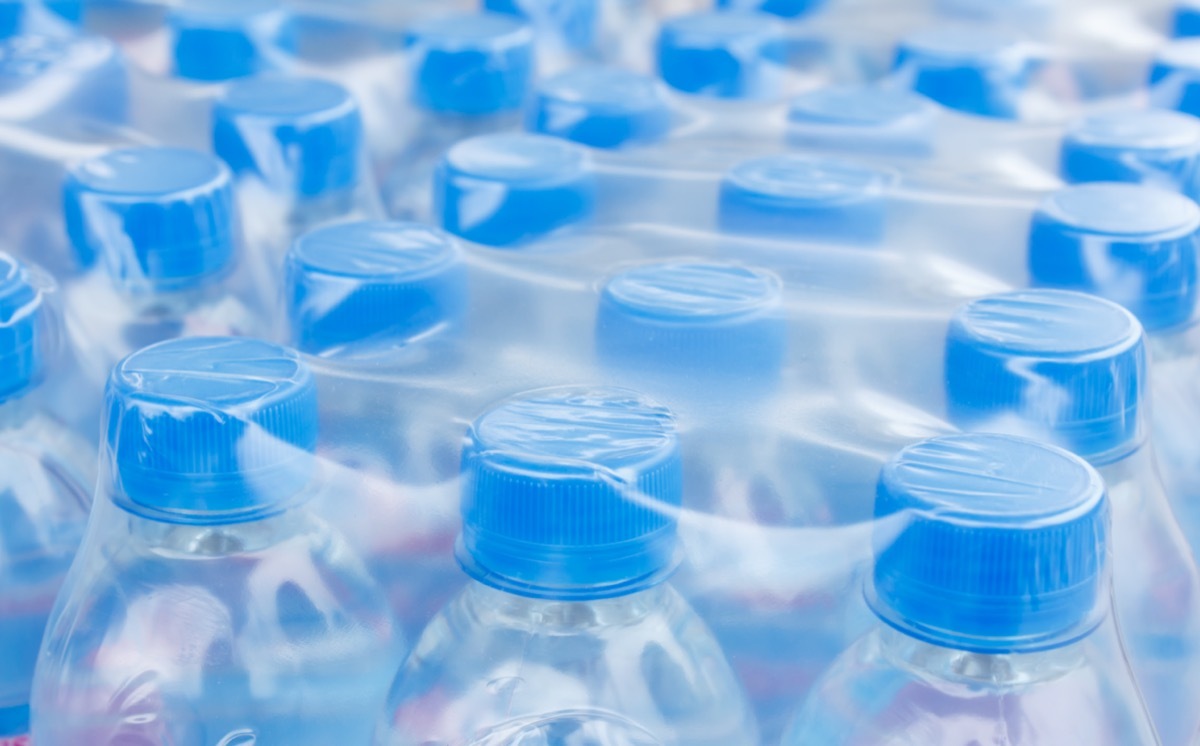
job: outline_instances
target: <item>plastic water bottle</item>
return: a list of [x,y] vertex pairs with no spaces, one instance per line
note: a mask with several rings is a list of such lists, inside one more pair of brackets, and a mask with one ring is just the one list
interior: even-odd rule
[[347,543],[315,515],[309,504],[320,487],[313,451],[317,435],[317,397],[313,377],[294,351],[261,341],[230,338],[196,338],[162,343],[139,351],[115,367],[107,387],[103,473],[84,544],[69,573],[47,629],[35,679],[32,710],[34,742],[51,746],[132,744],[367,743],[389,679],[404,651],[381,591]]
[[1174,111],[1152,110],[1123,110],[1094,114],[1075,123],[1064,134],[1061,145],[1059,170],[1064,179],[1072,183],[1095,182],[1118,182],[1141,183],[1177,191],[1194,198],[1200,195],[1200,118]]
[[784,746],[953,745],[982,743],[1030,746],[1075,743],[1105,746],[1158,744],[1109,616],[1110,504],[1101,477],[1078,457],[1031,440],[995,435],[955,435],[926,440],[900,451],[882,470],[875,499],[874,568],[865,593],[878,621],[875,628],[846,651],[820,680],[783,739]]
[[55,357],[51,356],[53,324],[45,293],[48,281],[5,254],[0,254],[0,475],[0,606],[0,730],[0,743],[16,743],[29,732],[29,700],[38,648],[55,598],[83,534],[94,481],[92,451],[81,438],[48,413],[41,386]]
[[463,455],[462,533],[455,552],[471,583],[430,624],[394,681],[387,712],[379,721],[375,744],[391,746],[430,743],[487,744],[573,740],[604,743],[758,744],[757,730],[744,695],[711,633],[666,580],[676,563],[675,512],[682,492],[681,454],[670,411],[632,392],[618,389],[569,388],[534,391],[503,402],[479,417],[469,431]]
[[67,231],[81,265],[93,268],[68,284],[65,290],[69,331],[77,339],[86,340],[87,365],[99,385],[115,362],[138,348],[174,337],[208,335],[250,335],[262,331],[262,314],[242,300],[241,275],[235,274],[240,258],[241,245],[230,172],[218,159],[198,152],[158,147],[119,150],[84,162],[70,172],[64,187],[64,207]]
[[1187,706],[1189,693],[1200,686],[1200,575],[1164,492],[1148,439],[1146,357],[1142,328],[1135,317],[1119,305],[1097,297],[1070,291],[1039,289],[989,297],[966,304],[951,320],[945,351],[945,376],[950,420],[967,429],[1027,435],[1062,446],[1089,460],[1105,479],[1113,510],[1113,568],[1116,618],[1136,678],[1164,744],[1185,744],[1200,722],[1200,715]]
[[233,170],[240,214],[254,217],[244,223],[250,273],[265,296],[278,286],[279,268],[288,249],[298,236],[324,223],[381,218],[383,210],[369,174],[363,147],[363,124],[357,103],[345,89],[335,83],[309,78],[268,75],[243,79],[230,84],[217,100],[213,110],[213,151]]
[[1029,241],[1030,280],[1037,285],[1069,288],[1094,293],[1125,306],[1138,317],[1147,333],[1151,362],[1151,413],[1155,445],[1170,500],[1194,550],[1200,546],[1200,451],[1188,434],[1193,417],[1200,416],[1200,395],[1195,390],[1195,378],[1200,372],[1200,340],[1195,323],[1197,304],[1196,278],[1200,272],[1200,209],[1192,200],[1151,187],[1116,184],[1087,184],[1062,190],[1048,197],[1035,215]]
[[467,137],[520,128],[522,107],[530,89],[535,68],[533,28],[520,19],[496,12],[442,17],[417,21],[408,28],[406,36],[406,62],[412,112],[407,127],[398,128],[399,142],[376,144],[377,148],[392,152],[385,159],[381,181],[387,213],[395,219],[422,219],[430,214],[429,187],[434,167],[447,148]]
[[330,225],[300,237],[288,255],[286,269],[288,336],[313,368],[321,398],[321,434],[317,453],[339,466],[335,478],[355,503],[335,505],[329,519],[353,542],[385,590],[404,630],[414,637],[462,584],[462,576],[453,560],[453,543],[459,527],[456,485],[463,428],[454,415],[479,411],[487,402],[474,402],[468,386],[447,386],[466,369],[463,332],[468,286],[464,253],[455,239],[434,228],[414,223],[368,222]]
[[[595,329],[596,357],[615,380],[661,397],[680,418],[684,453],[684,507],[717,519],[764,527],[819,527],[833,524],[832,506],[849,502],[847,497],[823,494],[784,432],[767,424],[781,403],[778,393],[785,383],[790,331],[783,309],[782,284],[774,273],[734,264],[677,260],[635,266],[608,279],[600,292]],[[766,743],[776,740],[793,705],[796,691],[801,691],[829,664],[845,638],[849,577],[837,577],[799,597],[772,590],[781,586],[746,547],[722,548],[718,539],[702,538],[706,553],[729,555],[729,578],[717,578],[703,567],[685,566],[677,585],[711,627],[750,694]],[[715,390],[724,392],[719,402],[710,397]],[[714,529],[701,526],[701,536]]]

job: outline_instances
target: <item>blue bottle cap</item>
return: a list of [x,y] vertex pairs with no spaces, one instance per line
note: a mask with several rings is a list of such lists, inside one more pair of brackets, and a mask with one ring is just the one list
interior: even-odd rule
[[1149,80],[1149,99],[1156,106],[1180,111],[1200,117],[1200,39],[1192,38],[1173,42],[1160,49],[1151,68]]
[[173,37],[175,72],[179,77],[208,82],[229,80],[262,72],[272,67],[263,51],[282,45],[290,18],[278,0],[202,0],[202,2],[189,2],[171,11],[168,21]]
[[1175,37],[1182,38],[1200,36],[1200,0],[1177,0],[1172,19],[1172,32]]
[[8,99],[0,110],[0,119],[28,121],[38,119],[57,125],[61,119],[79,118],[116,122],[125,121],[128,102],[128,84],[125,65],[117,48],[110,40],[96,36],[60,36],[22,35],[0,40],[0,95]]
[[276,191],[303,197],[315,197],[351,188],[358,184],[363,135],[363,126],[358,106],[351,94],[338,84],[317,79],[269,75],[245,79],[232,84],[214,105],[214,151],[236,174],[252,173]]
[[987,297],[964,305],[953,316],[947,333],[945,367],[947,404],[950,421],[966,429],[1026,435],[1064,447],[1097,464],[1118,460],[1142,444],[1144,436],[1143,410],[1146,357],[1142,329],[1136,318],[1121,306],[1091,295],[1071,291],[1034,289]]
[[[986,654],[1022,653],[1065,646],[1089,634],[1105,618],[1107,604],[1110,507],[1101,477],[1091,466],[1068,452],[1030,440],[1002,435],[966,434],[933,438],[904,448],[883,467],[876,492],[875,515],[879,521],[874,541],[875,564],[867,601],[884,622],[910,636],[939,646]],[[896,535],[896,519],[903,521]]]
[[632,391],[605,388],[558,388],[531,392],[503,402],[477,419],[469,430],[463,452],[462,534],[455,551],[464,570],[478,581],[518,595],[565,600],[589,600],[628,595],[661,582],[676,566],[676,522],[674,514],[682,499],[682,462],[673,418],[668,410]]
[[572,70],[545,81],[540,87],[527,117],[527,128],[532,131],[567,139],[597,148],[617,148],[628,145],[652,143],[665,137],[672,125],[672,108],[665,87],[655,78],[616,68],[585,67]]
[[1065,133],[1061,149],[1061,175],[1072,183],[1106,181],[1159,184],[1177,189],[1192,197],[1200,196],[1200,119],[1183,113],[1157,109],[1153,110],[1125,110],[1096,114],[1079,121]]
[[786,323],[781,305],[782,283],[773,273],[732,264],[686,261],[673,261],[634,267],[609,279],[601,290],[596,325],[597,355],[609,364],[652,372],[664,372],[679,380],[725,378],[741,384],[776,378],[782,368],[786,344]]
[[661,27],[657,48],[659,71],[662,78],[671,87],[687,93],[723,98],[768,98],[781,93],[786,43],[783,27],[776,17],[763,13],[719,12],[702,12],[668,19]]
[[137,351],[115,366],[107,383],[105,433],[115,501],[127,510],[162,522],[194,524],[226,524],[256,520],[287,508],[313,479],[318,413],[315,380],[296,352],[270,343],[246,338],[194,337],[163,342]]
[[304,353],[321,354],[359,343],[406,342],[445,326],[460,323],[466,304],[466,272],[461,250],[453,238],[435,228],[414,223],[369,221],[331,225],[308,233],[297,240],[286,259],[288,310],[293,342]]
[[42,318],[42,294],[31,282],[27,269],[17,260],[5,253],[0,253],[0,404],[21,395],[40,380],[44,365],[40,323]]
[[1197,251],[1200,246],[1200,209],[1194,201],[1175,193],[1148,186],[1113,183],[1095,183],[1064,188],[1049,196],[1034,214],[1030,233],[1028,263],[1033,285],[1081,290],[1101,296],[1129,308],[1150,332],[1185,324],[1193,318],[1197,303]]
[[583,148],[567,141],[535,134],[492,134],[460,141],[446,152],[436,170],[434,180],[435,213],[446,230],[469,241],[495,247],[512,246],[544,235],[556,229],[588,220],[594,212],[596,185],[589,156]]
[[892,172],[846,160],[830,157],[791,154],[760,157],[742,162],[727,173],[720,186],[718,221],[721,230],[731,233],[784,237],[799,241],[875,244],[882,240],[885,227],[887,192],[896,178]]
[[43,0],[43,5],[49,10],[65,20],[77,25],[82,22],[84,14],[84,7],[86,0]]
[[418,21],[408,29],[406,41],[413,77],[412,96],[416,106],[433,112],[466,115],[484,115],[519,110],[524,103],[534,72],[534,35],[530,25],[510,16],[493,12],[443,17]]
[[116,282],[129,290],[172,291],[196,287],[224,273],[231,265],[235,246],[233,201],[230,172],[218,159],[204,153],[174,148],[145,147],[114,151],[82,163],[68,174],[64,187],[64,210],[68,234],[83,266],[90,266],[98,256]]
[[717,0],[717,7],[721,9],[743,11],[759,11],[786,18],[795,18],[809,14],[819,9],[825,5],[828,0]]
[[1018,117],[1018,100],[1026,86],[1035,66],[1026,46],[1016,39],[987,28],[958,26],[928,29],[906,37],[897,48],[893,75],[902,84],[951,109],[982,116],[1009,119]]
[[852,149],[857,151],[896,154],[927,154],[932,150],[939,109],[933,102],[921,95],[907,90],[863,85],[823,88],[808,92],[793,99],[788,110],[788,139],[792,144],[806,147]]
[[577,50],[589,50],[595,46],[601,18],[600,0],[484,0],[484,7],[487,11],[517,16],[528,20],[540,27],[551,29],[559,35],[569,48]]
[[14,36],[20,33],[25,19],[25,0],[0,0],[0,39]]

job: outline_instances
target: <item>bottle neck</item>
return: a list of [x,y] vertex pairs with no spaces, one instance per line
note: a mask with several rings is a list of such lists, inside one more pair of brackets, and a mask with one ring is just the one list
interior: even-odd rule
[[1013,688],[1058,678],[1084,665],[1086,657],[1084,647],[1086,638],[1056,648],[1026,653],[985,654],[943,647],[916,639],[888,626],[881,626],[877,631],[878,643],[884,656],[898,667],[955,684],[976,687],[1001,688]]
[[309,534],[315,525],[304,510],[288,510],[262,519],[230,524],[203,525],[170,523],[130,513],[106,500],[106,507],[116,519],[126,524],[126,530],[107,533],[133,538],[144,548],[179,559],[208,559],[254,553],[277,545],[301,534]]
[[679,602],[678,597],[668,584],[661,584],[625,596],[586,601],[565,601],[524,597],[488,586],[476,581],[470,581],[462,599],[473,615],[482,624],[492,627],[535,629],[544,633],[572,633],[608,627],[630,625]]

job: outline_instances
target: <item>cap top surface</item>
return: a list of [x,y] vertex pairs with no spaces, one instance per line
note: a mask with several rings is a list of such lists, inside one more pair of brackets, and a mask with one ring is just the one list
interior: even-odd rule
[[557,466],[576,468],[583,462],[614,470],[637,467],[675,448],[674,420],[669,411],[633,392],[616,389],[569,388],[548,390],[510,400],[488,412],[476,421],[473,431],[476,447],[490,461],[500,460],[528,464],[542,464],[551,469]]
[[1200,206],[1184,196],[1150,186],[1118,183],[1091,183],[1064,188],[1045,199],[1039,210],[1043,215],[1069,227],[1082,231],[1116,237],[1138,238],[1191,233],[1200,228]]
[[86,161],[74,170],[74,178],[81,185],[89,190],[114,196],[155,197],[174,195],[192,190],[202,190],[217,187],[229,177],[219,161],[202,152],[173,148],[148,147],[115,151]]
[[140,400],[166,405],[174,403],[186,406],[221,409],[256,408],[290,396],[297,387],[306,384],[310,377],[308,370],[292,352],[277,345],[248,338],[209,338],[198,337],[173,340],[151,346],[134,353],[119,363],[113,372],[114,383],[124,385]]
[[1101,113],[1087,117],[1071,129],[1069,136],[1075,143],[1102,148],[1172,149],[1191,147],[1200,148],[1200,119],[1182,113],[1158,109],[1139,111],[1118,111]]
[[222,106],[235,110],[238,114],[286,119],[325,114],[332,116],[344,115],[354,108],[354,100],[345,89],[334,83],[318,79],[277,76],[265,76],[238,80],[229,85],[220,102]]
[[462,141],[448,150],[445,157],[448,164],[465,175],[512,183],[554,182],[563,179],[577,178],[588,166],[587,153],[574,144],[555,138],[531,134],[497,134],[477,137]]
[[614,277],[605,285],[604,294],[627,311],[663,320],[684,323],[702,323],[734,318],[775,307],[780,301],[781,283],[775,275],[732,264],[698,263],[666,263],[635,268]]
[[813,156],[783,155],[757,158],[738,164],[728,174],[727,179],[730,184],[748,192],[790,200],[815,203],[836,203],[881,194],[893,179],[888,172],[849,161]]
[[934,106],[928,99],[916,93],[900,89],[887,89],[864,86],[857,87],[841,86],[821,89],[804,94],[792,100],[789,110],[789,121],[860,127],[881,127],[895,124],[913,118],[928,116],[933,112]]
[[1067,357],[1113,354],[1139,343],[1142,333],[1141,326],[1133,315],[1121,306],[1088,294],[1040,288],[980,299],[966,304],[955,317],[961,331],[976,342],[997,350],[1054,357]]

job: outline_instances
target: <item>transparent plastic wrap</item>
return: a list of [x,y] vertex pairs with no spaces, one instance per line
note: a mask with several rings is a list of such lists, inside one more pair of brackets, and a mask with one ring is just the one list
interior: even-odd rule
[[[0,416],[0,456],[14,459],[0,493],[0,650],[0,734],[0,746],[327,746],[840,745],[1191,746],[1200,730],[1200,520],[1196,312],[1200,123],[1192,111],[1193,55],[1184,4],[1026,0],[999,5],[971,0],[467,1],[98,0],[92,3],[0,3],[0,244],[0,327]],[[101,437],[98,476],[80,438]]]

